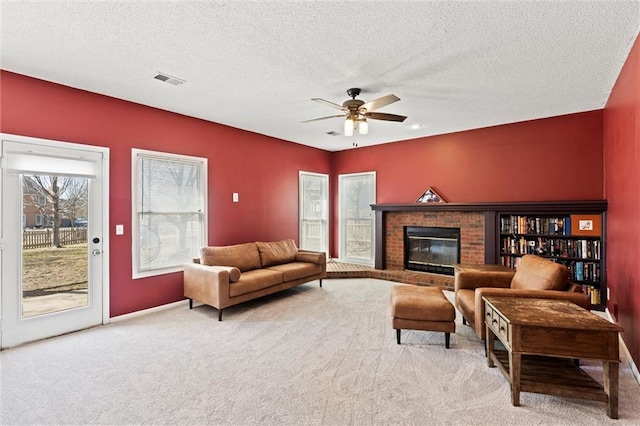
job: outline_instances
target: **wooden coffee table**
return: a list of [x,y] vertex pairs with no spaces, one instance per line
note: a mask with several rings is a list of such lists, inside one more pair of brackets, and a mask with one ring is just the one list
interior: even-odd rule
[[[618,419],[619,335],[623,328],[570,302],[562,300],[538,299],[510,297],[485,297],[486,346],[488,367],[498,366],[511,385],[512,405],[519,406],[520,391],[541,393],[606,402],[607,416]],[[600,384],[580,368],[576,361],[580,359],[602,360],[603,366],[604,384]],[[495,350],[496,337],[507,350]]]

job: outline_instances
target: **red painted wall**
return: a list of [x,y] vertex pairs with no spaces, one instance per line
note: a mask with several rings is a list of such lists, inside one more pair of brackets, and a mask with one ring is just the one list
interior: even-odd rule
[[609,98],[604,111],[604,167],[605,193],[609,203],[607,222],[607,281],[610,291],[609,309],[624,329],[623,337],[636,365],[640,365],[640,35],[636,40]]
[[[603,198],[602,110],[492,127],[338,152],[334,153],[332,171],[333,205],[337,206],[337,174],[376,171],[377,203],[413,203],[431,185],[447,202],[486,202],[548,200],[582,200]],[[333,226],[332,254],[338,254],[337,227]],[[337,224],[337,211],[333,211],[333,222]]]
[[[191,155],[209,158],[209,244],[222,245],[249,241],[293,238],[298,242],[298,170],[326,173],[330,172],[330,153],[296,144],[132,103],[3,71],[0,75],[0,132],[106,147],[110,148],[110,231],[111,317],[177,301],[182,299],[182,273],[177,273],[136,280],[132,280],[131,245],[131,148],[137,148]],[[115,236],[115,224],[125,224],[125,236]],[[232,203],[232,192],[239,192],[240,203]]]

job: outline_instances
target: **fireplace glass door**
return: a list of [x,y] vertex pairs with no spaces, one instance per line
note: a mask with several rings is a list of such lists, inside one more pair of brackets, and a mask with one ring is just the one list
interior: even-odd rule
[[460,239],[460,233],[458,228],[407,227],[405,227],[405,268],[411,270],[449,275],[453,275],[454,272],[453,265],[459,263],[460,251],[459,243]]

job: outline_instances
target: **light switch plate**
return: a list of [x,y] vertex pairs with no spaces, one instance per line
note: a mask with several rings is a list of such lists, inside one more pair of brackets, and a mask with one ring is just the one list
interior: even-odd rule
[[239,203],[239,194],[237,193],[233,193],[233,202],[237,203],[238,201]]
[[116,226],[116,235],[123,235],[124,233],[124,225],[120,224],[119,224],[117,225]]

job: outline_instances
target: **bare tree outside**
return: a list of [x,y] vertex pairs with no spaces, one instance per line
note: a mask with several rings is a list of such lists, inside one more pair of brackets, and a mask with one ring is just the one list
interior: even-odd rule
[[346,195],[349,200],[349,205],[351,208],[348,212],[348,218],[353,219],[361,219],[361,215],[360,211],[361,207],[361,198],[363,194],[363,190],[367,188],[369,184],[365,181],[361,180],[359,181],[355,181],[350,183],[349,189]]
[[142,157],[138,158],[136,203],[138,227],[137,234],[138,243],[137,266],[140,270],[151,270],[177,266],[191,259],[202,244],[200,232],[202,223],[201,184],[202,165],[198,162],[177,160],[172,158]]
[[341,256],[353,261],[372,261],[373,245],[372,241],[373,223],[370,206],[375,199],[374,181],[370,174],[343,175],[340,187],[342,204],[341,209],[341,220],[343,224],[344,233],[341,252]]
[[[45,228],[23,230],[22,253],[22,317],[27,318],[88,305],[88,267],[86,229],[86,220],[88,209],[88,178],[47,175],[24,175],[22,200],[23,226],[29,228]],[[77,218],[83,218],[82,228],[73,228]]]
[[51,226],[53,235],[52,246],[58,248],[62,247],[60,236],[60,228],[65,220],[69,221],[69,225],[74,226],[74,220],[80,217],[86,217],[87,213],[88,193],[88,179],[84,178],[44,175],[24,176],[24,199],[25,207],[29,206],[37,209],[45,220],[43,225]]

